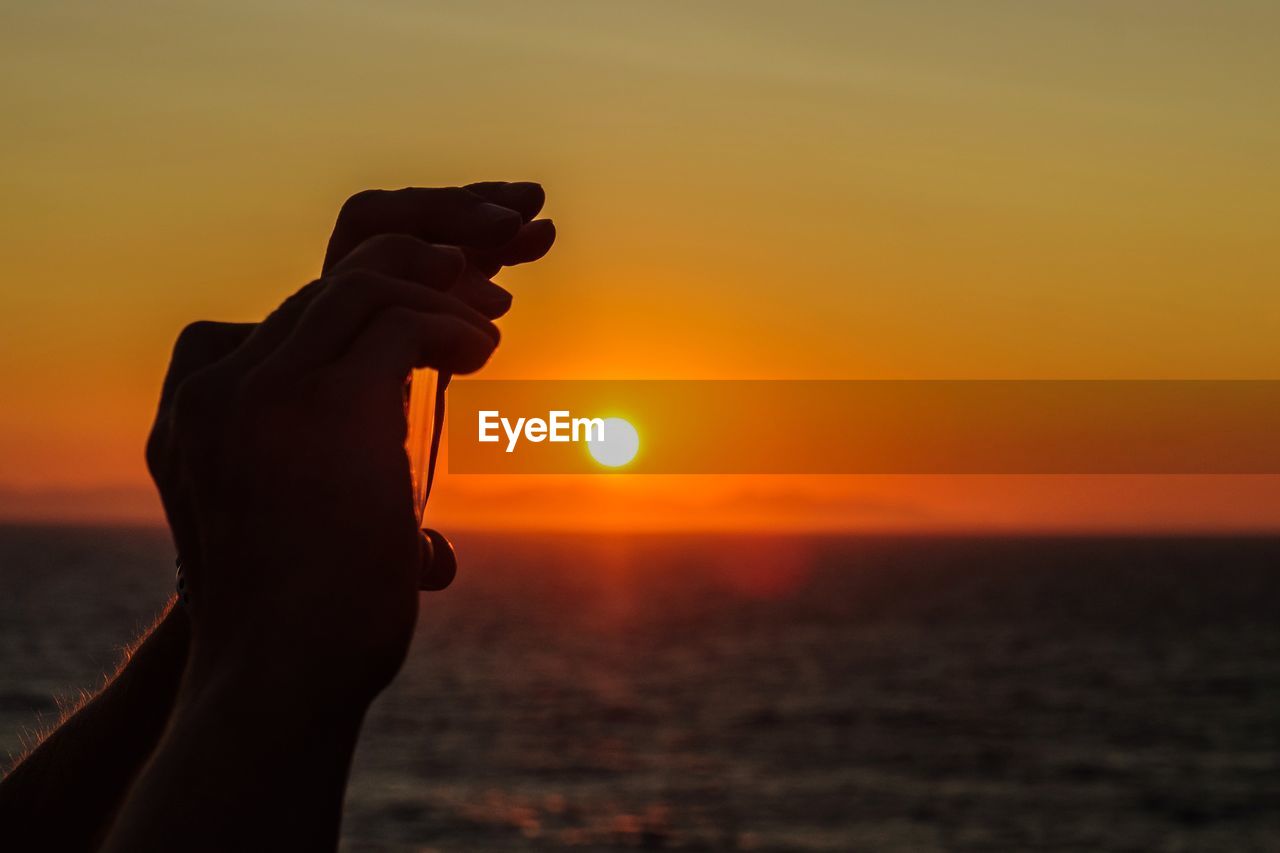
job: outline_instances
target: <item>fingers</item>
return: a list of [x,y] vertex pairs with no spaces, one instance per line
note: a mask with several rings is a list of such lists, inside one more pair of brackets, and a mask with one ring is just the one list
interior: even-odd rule
[[[464,188],[448,188],[409,188],[393,191],[367,190],[350,197],[340,211],[326,254],[324,269],[326,273],[365,239],[380,233],[404,233],[431,242],[470,248],[495,248],[503,245],[517,235],[525,216],[518,210],[487,200],[485,196]],[[529,196],[521,202],[527,208],[532,205],[533,190],[498,190],[495,185],[486,185],[484,191],[493,197],[511,197],[513,205],[517,195]]]
[[[465,260],[459,251],[450,247],[433,246],[406,235],[386,235],[372,237],[342,260],[334,272],[340,275],[360,267],[396,278],[420,283],[438,290],[446,290],[455,281],[465,266]],[[337,275],[331,275],[311,283],[294,294],[266,318],[246,343],[232,358],[238,367],[246,370],[265,360],[290,336],[313,301],[332,285]]]
[[474,249],[468,251],[469,262],[485,276],[490,277],[497,273],[502,266],[509,266],[536,261],[545,255],[555,242],[556,232],[552,219],[530,221],[506,244],[495,249],[478,250]]
[[455,373],[472,373],[484,365],[497,345],[497,340],[459,317],[443,313],[426,313],[401,306],[384,308],[366,326],[340,361],[340,365],[347,377],[355,377],[361,387],[381,381],[402,383],[412,369],[424,367]]
[[525,224],[530,222],[542,208],[545,202],[545,192],[539,184],[531,182],[477,182],[465,186],[464,188],[490,202],[519,212]]
[[337,273],[345,270],[364,269],[397,278],[421,282],[437,289],[446,290],[453,284],[465,264],[465,257],[453,247],[436,245],[407,234],[397,233],[384,233],[368,238],[334,266],[331,272]]
[[[436,287],[448,287],[448,282],[452,282],[450,293],[491,320],[506,313],[511,305],[511,294],[482,275],[468,265],[466,270],[440,270],[443,248],[404,234],[384,234],[369,238],[335,266],[333,272],[340,272],[349,269],[367,269],[399,278],[423,282]],[[463,260],[455,251],[448,255],[449,263],[459,263]]]
[[541,258],[548,252],[555,240],[556,230],[553,221],[548,218],[531,222],[522,227],[515,237],[495,253],[499,263],[507,266],[531,262]]
[[512,296],[510,292],[486,278],[484,274],[469,264],[454,285],[450,293],[491,320],[497,319],[508,312],[512,304]]
[[429,242],[453,244],[468,250],[476,267],[488,279],[503,266],[529,262],[545,255],[555,240],[555,230],[550,220],[533,220],[546,201],[542,186],[531,182],[479,182],[460,188],[425,189],[413,188],[394,191],[367,191],[353,195],[341,209],[326,255],[324,271],[329,272],[363,241],[380,233],[403,233]]
[[419,589],[427,591],[438,591],[447,588],[456,577],[457,567],[456,554],[450,542],[438,531],[431,529],[422,529],[422,562],[420,572]]
[[[454,297],[431,287],[365,270],[350,270],[338,273],[312,301],[288,336],[262,365],[263,376],[274,378],[291,376],[340,359],[381,313],[394,308],[401,308],[413,313],[440,315],[486,339],[490,351],[500,337],[495,326],[481,314]],[[454,330],[450,337],[457,337],[461,334]]]

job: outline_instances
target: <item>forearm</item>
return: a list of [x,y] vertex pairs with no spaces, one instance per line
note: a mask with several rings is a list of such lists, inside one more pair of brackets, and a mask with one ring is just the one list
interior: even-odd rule
[[133,787],[102,850],[127,851],[263,849],[332,850],[337,846],[343,796],[365,704],[318,699],[312,691],[274,675],[242,668],[227,675],[187,680],[182,688],[169,726],[146,768]]
[[173,706],[187,656],[189,634],[186,615],[170,608],[129,654],[122,668],[98,694],[78,709],[15,766],[0,784],[0,821],[14,849],[92,849],[105,832],[124,794],[159,741]]

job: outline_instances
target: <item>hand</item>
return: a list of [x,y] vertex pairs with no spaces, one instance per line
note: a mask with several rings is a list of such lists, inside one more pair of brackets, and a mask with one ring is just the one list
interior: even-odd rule
[[[327,249],[322,271],[328,273],[360,243],[379,234],[405,234],[433,243],[446,243],[462,247],[469,257],[468,271],[460,279],[453,294],[492,320],[509,310],[512,295],[489,280],[501,267],[537,260],[548,251],[556,236],[551,220],[533,220],[545,201],[541,186],[533,183],[480,182],[461,188],[416,188],[393,191],[370,190],[355,194],[341,207]],[[243,343],[257,327],[257,323],[224,323],[205,321],[192,324],[179,336],[162,389],[159,410],[148,441],[147,460],[158,487],[180,553],[196,555],[191,512],[175,473],[166,464],[170,435],[172,399],[179,384],[192,374],[219,361]],[[424,531],[423,589],[445,589],[456,571],[448,541],[435,531]]]
[[494,320],[510,308],[512,294],[488,280],[503,267],[534,261],[547,254],[556,236],[552,220],[533,220],[546,200],[541,186],[533,183],[480,182],[461,188],[425,189],[413,188],[394,191],[367,190],[350,197],[341,209],[328,245],[323,269],[327,273],[365,239],[381,234],[405,234],[430,242],[463,247],[469,259],[467,274],[460,279],[454,295]]
[[[513,214],[459,190],[414,190],[360,194],[345,205],[330,243],[325,276],[293,296],[262,325],[197,324],[184,332],[175,353],[147,455],[184,557],[192,596],[193,662],[215,671],[227,661],[266,663],[281,672],[312,673],[344,693],[369,698],[393,675],[404,655],[416,612],[417,573],[423,545],[413,522],[405,458],[401,381],[412,365],[466,373],[483,363],[496,342],[496,331],[482,314],[499,315],[511,300],[483,275],[500,264],[532,259],[545,253],[555,235],[549,224],[526,223],[541,205],[541,190],[529,185],[489,185],[482,191],[521,208]],[[420,241],[414,234],[469,243],[467,255]]]
[[461,252],[399,236],[381,236],[369,239],[322,278],[290,298],[229,355],[182,380],[173,396],[166,470],[176,473],[193,525],[183,546],[192,630],[191,668],[202,681],[220,672],[247,671],[291,689],[320,686],[357,701],[370,699],[398,671],[416,616],[421,540],[414,517],[404,445],[403,379],[412,367],[428,366],[465,374],[481,367],[497,344],[497,331],[487,319],[444,291],[460,279],[466,264]]

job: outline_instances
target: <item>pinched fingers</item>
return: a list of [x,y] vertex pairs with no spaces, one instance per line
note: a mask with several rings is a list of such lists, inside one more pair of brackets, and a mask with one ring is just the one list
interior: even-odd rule
[[487,181],[468,184],[464,189],[492,203],[517,211],[526,223],[530,222],[541,210],[545,202],[545,193],[541,185],[533,182],[517,182]]
[[262,364],[258,370],[263,378],[273,381],[295,377],[299,374],[338,361],[382,312],[396,307],[419,314],[444,316],[470,328],[496,345],[499,335],[496,327],[484,316],[453,296],[414,282],[363,269],[338,272],[310,303],[288,336]]
[[486,363],[497,344],[497,339],[459,316],[447,313],[428,313],[398,305],[382,309],[365,327],[338,363],[339,370],[360,385],[388,382],[402,383],[412,369],[425,367],[460,374],[475,372]]
[[502,246],[492,249],[468,249],[467,254],[469,263],[487,278],[493,276],[504,266],[511,266],[536,261],[545,255],[553,245],[556,235],[554,223],[549,219],[530,221],[523,226],[512,239]]
[[[327,250],[323,269],[328,272],[360,244],[374,235],[386,233],[403,233],[431,242],[470,248],[495,248],[504,245],[518,233],[526,216],[519,210],[493,201],[467,188],[451,187],[447,188],[408,188],[397,190],[365,190],[350,197],[340,211]],[[541,206],[541,188],[536,185],[509,184],[507,190],[485,189],[487,196],[517,204],[516,197],[523,195],[537,198],[537,207]]]
[[472,266],[457,249],[433,244],[406,234],[397,233],[376,235],[366,240],[333,267],[332,273],[353,269],[365,269],[408,280],[417,281],[440,290],[447,291],[491,320],[501,316],[511,307],[511,293],[489,280]]
[[431,243],[453,244],[466,250],[473,265],[487,280],[504,266],[530,262],[544,256],[555,240],[555,230],[550,220],[533,220],[546,201],[542,186],[531,182],[478,182],[459,188],[408,188],[394,191],[368,190],[354,195],[342,206],[325,256],[324,273],[332,271],[363,242],[379,234],[406,234]]
[[465,266],[465,257],[459,249],[451,246],[434,244],[408,234],[400,233],[385,233],[372,236],[364,241],[332,268],[329,276],[351,270],[363,269],[402,279],[419,282],[437,290],[446,291],[452,287]]
[[[463,271],[466,261],[459,249],[433,245],[404,234],[379,234],[365,241],[336,265],[332,273],[363,269],[422,284],[438,290],[448,290]],[[312,302],[333,283],[336,276],[332,275],[312,282],[289,297],[262,322],[235,355],[234,360],[240,369],[247,370],[266,359],[290,334]]]

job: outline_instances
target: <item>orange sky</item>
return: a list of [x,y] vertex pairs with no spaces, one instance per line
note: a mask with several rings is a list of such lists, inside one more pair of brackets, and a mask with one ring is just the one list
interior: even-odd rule
[[[544,181],[561,242],[539,266],[507,274],[517,300],[489,376],[510,378],[1280,378],[1280,244],[1273,233],[1280,214],[1277,6],[1259,2],[1133,4],[1125,3],[473,3],[467,4],[9,3],[0,20],[0,192],[0,517],[158,519],[140,453],[172,337],[190,318],[255,319],[314,274],[337,204],[357,188],[506,178]],[[1274,478],[485,478],[443,476],[430,511],[443,523],[467,526],[1212,529],[1280,527],[1280,487]]]

